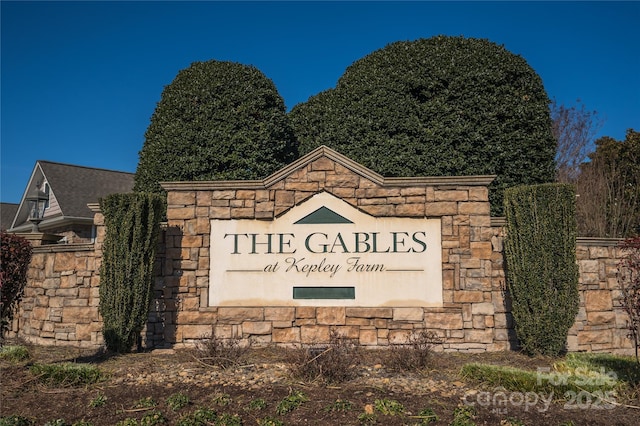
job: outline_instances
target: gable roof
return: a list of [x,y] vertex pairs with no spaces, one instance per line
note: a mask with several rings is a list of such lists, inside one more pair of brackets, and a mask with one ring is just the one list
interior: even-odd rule
[[132,191],[134,174],[125,172],[79,166],[43,161],[38,162],[51,189],[55,195],[64,216],[83,217],[93,217],[93,213],[86,205],[91,202],[98,202],[102,198],[113,193],[126,193]]
[[19,206],[19,204],[13,203],[0,203],[0,230],[6,230],[10,228]]
[[134,173],[124,172],[39,160],[38,159],[27,185],[13,223],[13,228],[24,225],[28,225],[28,206],[25,198],[38,182],[46,182],[49,186],[49,196],[51,205],[55,204],[56,208],[45,214],[41,227],[46,227],[46,221],[57,217],[59,222],[61,218],[93,220],[93,212],[87,207],[87,203],[96,203],[102,198],[110,194],[131,192],[134,184]]

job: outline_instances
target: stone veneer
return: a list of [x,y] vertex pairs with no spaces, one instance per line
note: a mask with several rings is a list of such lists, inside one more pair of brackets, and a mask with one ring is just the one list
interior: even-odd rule
[[[320,147],[268,178],[258,181],[181,182],[162,184],[168,193],[167,226],[163,232],[158,259],[155,295],[146,332],[146,346],[186,346],[213,332],[221,338],[235,337],[264,344],[326,343],[332,328],[366,346],[383,346],[393,343],[402,343],[413,330],[431,329],[443,338],[442,351],[491,351],[512,349],[516,341],[505,293],[502,246],[503,223],[490,217],[487,187],[493,176],[409,178],[385,178],[325,147]],[[372,216],[388,216],[440,218],[442,226],[442,253],[443,307],[373,307],[281,306],[225,307],[208,306],[210,227],[210,219],[251,219],[272,220],[320,191],[327,191]],[[98,230],[95,246],[75,249],[56,246],[36,250],[29,274],[29,284],[13,327],[18,336],[39,343],[98,347],[102,344],[101,323],[97,312],[99,272],[104,226],[102,215],[97,211],[95,220]],[[625,316],[619,306],[617,280],[617,264],[621,253],[612,241],[590,240],[587,246],[580,240],[577,251],[580,268],[581,309],[568,340],[570,350],[631,352],[631,341],[626,337]]]
[[627,321],[628,317],[621,307],[621,293],[618,280],[619,268],[619,263],[624,251],[618,246],[619,239],[589,238],[578,239],[577,256],[579,271],[580,307],[574,326],[569,330],[568,347],[570,351],[609,352],[618,351],[625,348],[631,353],[632,343],[628,336]]
[[46,245],[34,247],[32,257],[27,276],[28,282],[11,330],[20,337],[33,343],[48,345],[71,345],[81,347],[99,347],[103,342],[101,330],[102,322],[98,314],[99,294],[99,278],[96,273],[97,261],[94,244],[76,244],[72,245]]

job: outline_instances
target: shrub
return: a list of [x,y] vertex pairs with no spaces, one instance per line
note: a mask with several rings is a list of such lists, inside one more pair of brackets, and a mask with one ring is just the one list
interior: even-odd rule
[[99,304],[99,311],[103,319],[103,334],[107,348],[120,353],[129,352],[140,337],[141,332],[147,322],[153,287],[153,273],[157,240],[160,230],[159,225],[163,209],[163,201],[160,196],[152,194],[112,194],[101,200],[101,208],[105,218],[106,233],[103,248],[103,258],[100,271]]
[[10,362],[18,362],[27,360],[29,357],[29,353],[27,348],[23,346],[17,345],[7,345],[0,348],[0,359],[4,359]]
[[297,145],[286,114],[284,102],[272,81],[256,68],[236,63],[211,60],[206,62],[195,62],[186,69],[180,71],[172,82],[165,87],[148,127],[135,176],[135,191],[162,192],[158,182],[165,181],[190,181],[264,178],[297,158]]
[[510,186],[551,182],[554,178],[556,144],[551,132],[550,103],[541,79],[523,58],[488,40],[460,37],[438,36],[427,39],[395,42],[353,63],[340,78],[335,88],[325,91],[294,107],[289,115],[299,141],[301,154],[308,152],[320,145],[326,145],[385,176],[415,176],[498,175],[490,188],[492,214],[500,215],[502,208],[502,191]]
[[442,340],[434,332],[425,330],[416,331],[414,330],[404,344],[391,344],[387,350],[387,363],[389,368],[401,371],[408,371],[420,369],[427,367],[432,354],[432,349],[434,345],[441,344]]
[[572,186],[564,184],[547,184],[511,188],[505,191],[506,234],[505,241],[506,275],[509,294],[511,301],[516,333],[523,350],[528,353],[556,356],[565,350],[568,331],[573,324],[578,311],[578,269],[576,257],[575,191]]
[[353,339],[347,338],[338,334],[335,330],[331,330],[328,345],[302,345],[289,351],[287,356],[293,376],[307,381],[322,380],[328,383],[341,383],[352,379],[356,373],[355,367],[361,362],[360,349]]
[[56,386],[81,386],[96,383],[104,378],[102,371],[96,367],[86,364],[80,364],[65,363],[61,364],[35,364],[30,367],[30,371],[33,375],[38,376],[40,381],[46,384]]
[[625,256],[620,263],[623,273],[619,275],[620,288],[622,293],[621,302],[624,309],[628,316],[627,324],[630,336],[633,340],[635,345],[635,353],[636,361],[640,363],[638,355],[638,348],[640,344],[640,237],[635,237],[624,240],[620,245],[625,252]]
[[26,239],[0,230],[0,339],[4,338],[4,332],[13,318],[14,311],[22,296],[27,280],[27,272],[32,253],[32,247]]
[[[495,365],[475,363],[465,364],[462,369],[462,375],[467,378],[479,383],[496,388],[501,388],[507,391],[528,392],[563,395],[574,395],[582,391],[591,392],[598,392],[616,391],[635,385],[634,372],[637,376],[638,370],[634,371],[627,366],[631,361],[626,362],[622,358],[605,355],[605,357],[609,357],[607,362],[601,363],[607,358],[586,356],[582,354],[570,354],[566,359],[555,364],[554,369],[533,371]],[[606,369],[604,365],[616,368]]]
[[247,345],[243,345],[241,338],[237,337],[228,338],[224,339],[217,336],[214,330],[210,335],[204,336],[196,342],[194,353],[194,357],[202,363],[213,366],[217,366],[225,369],[229,367],[243,363],[246,360],[251,348],[251,340]]

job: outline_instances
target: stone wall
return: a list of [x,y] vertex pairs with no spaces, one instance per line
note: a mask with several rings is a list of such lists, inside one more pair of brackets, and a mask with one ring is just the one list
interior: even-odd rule
[[[144,341],[147,346],[186,346],[214,332],[221,338],[239,338],[265,344],[326,343],[332,328],[366,346],[381,346],[403,342],[415,330],[432,330],[443,339],[442,351],[491,351],[514,349],[516,344],[505,286],[502,246],[503,221],[490,218],[487,186],[493,177],[385,178],[326,148],[320,148],[266,179],[259,181],[165,183],[164,187],[168,192],[168,221],[159,245],[155,291]],[[391,216],[441,219],[442,233],[443,307],[414,307],[258,306],[252,307],[208,306],[208,294],[210,282],[211,219],[245,219],[272,220],[321,191],[329,192],[364,212],[376,217]],[[98,212],[95,218],[97,237],[93,245],[59,245],[36,248],[29,272],[29,283],[12,329],[19,336],[36,343],[96,347],[102,345],[101,324],[97,309],[100,261],[105,230],[102,215]],[[626,336],[626,317],[620,307],[617,279],[617,266],[621,253],[615,240],[591,240],[579,239],[577,251],[580,273],[580,311],[569,335],[568,344],[571,351],[599,351],[631,353],[632,343]]]
[[34,247],[32,258],[27,275],[28,283],[12,325],[13,333],[30,342],[45,345],[70,345],[82,347],[97,347],[102,345],[101,320],[98,314],[99,292],[99,279],[96,272],[98,269],[96,252],[93,244],[76,244],[72,245],[47,245]]
[[621,294],[618,281],[618,265],[623,254],[623,250],[618,247],[619,240],[615,239],[587,238],[578,239],[577,256],[579,267],[580,308],[574,326],[569,330],[568,345],[570,351],[609,352],[618,352],[631,353],[632,342],[628,335],[627,321],[628,317],[621,307]]
[[[502,298],[495,288],[499,281],[493,279],[490,207],[487,187],[494,177],[426,178],[384,178],[328,149],[321,147],[264,181],[236,182],[197,182],[164,184],[168,194],[167,260],[162,281],[177,306],[168,314],[165,340],[173,344],[187,344],[213,331],[221,337],[238,337],[268,343],[293,343],[309,341],[326,342],[330,327],[340,327],[347,334],[368,345],[382,345],[402,341],[413,329],[432,329],[445,339],[444,350],[503,350],[510,346],[505,332],[497,332],[494,315],[497,309],[504,311]],[[273,219],[322,190],[373,216],[425,217],[442,219],[443,308],[394,307],[388,308],[366,307],[355,308],[315,307],[223,307],[207,306],[208,286],[220,283],[209,283],[210,219]]]

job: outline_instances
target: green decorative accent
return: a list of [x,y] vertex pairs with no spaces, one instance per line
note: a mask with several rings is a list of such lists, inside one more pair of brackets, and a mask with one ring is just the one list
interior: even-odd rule
[[323,206],[293,224],[336,224],[353,223],[353,222],[326,207]]
[[355,287],[293,287],[293,298],[296,299],[355,299]]

